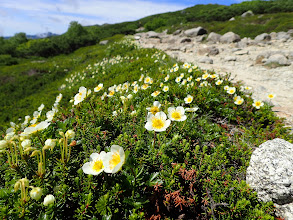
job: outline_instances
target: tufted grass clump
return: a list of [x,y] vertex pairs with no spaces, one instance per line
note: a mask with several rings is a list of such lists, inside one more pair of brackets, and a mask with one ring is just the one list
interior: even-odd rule
[[65,99],[59,94],[50,113],[44,113],[42,106],[31,116],[21,123],[11,123],[0,143],[1,156],[0,189],[0,216],[4,219],[258,219],[275,219],[273,202],[265,203],[258,201],[256,193],[245,183],[245,174],[252,151],[263,142],[278,137],[292,142],[292,137],[283,125],[283,120],[275,116],[270,103],[252,99],[250,91],[240,83],[233,84],[229,80],[229,75],[201,69],[194,65],[174,61],[161,51],[150,49],[140,49],[130,38],[110,45],[105,52],[107,56],[88,66],[82,71],[76,72],[72,71],[65,81],[61,91],[72,94],[70,101]]

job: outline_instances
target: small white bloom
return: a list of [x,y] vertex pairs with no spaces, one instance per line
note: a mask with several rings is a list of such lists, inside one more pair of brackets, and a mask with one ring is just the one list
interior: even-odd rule
[[72,130],[67,130],[65,134],[65,138],[66,137],[69,139],[73,139],[75,136],[75,132]]
[[99,153],[92,153],[90,156],[90,161],[84,164],[82,167],[83,172],[87,174],[96,175],[100,174],[104,169],[105,168],[104,164],[104,160],[106,155],[106,152],[102,151]]
[[187,117],[186,117],[184,108],[181,106],[177,107],[169,107],[168,110],[168,116],[170,120],[175,121],[182,121],[186,120]]
[[55,201],[55,197],[51,194],[47,195],[44,199],[43,203],[46,207],[47,206],[54,203]]
[[106,153],[104,160],[103,159],[105,168],[104,171],[104,172],[109,173],[115,173],[119,171],[122,167],[125,161],[125,154],[123,148],[118,145],[112,145],[111,148],[110,152]]
[[31,140],[30,139],[26,139],[22,141],[21,145],[23,148],[24,149],[29,148],[31,145]]
[[154,102],[152,107],[145,108],[154,115],[158,112],[160,111],[161,104],[157,101],[154,101]]
[[33,187],[33,188],[30,192],[30,197],[35,200],[39,200],[42,196],[42,189],[39,187]]
[[169,119],[167,121],[167,117],[165,113],[163,112],[158,112],[154,115],[151,113],[148,114],[147,118],[147,122],[145,126],[146,129],[150,131],[154,131],[159,132],[165,131],[169,126],[171,122]]
[[193,96],[189,95],[188,94],[186,98],[184,98],[184,100],[186,104],[190,104],[193,100]]

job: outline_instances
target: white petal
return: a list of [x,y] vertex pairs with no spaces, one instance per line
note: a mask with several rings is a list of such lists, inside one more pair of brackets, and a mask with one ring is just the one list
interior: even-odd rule
[[152,124],[149,120],[145,125],[145,128],[150,131],[154,130],[153,129]]

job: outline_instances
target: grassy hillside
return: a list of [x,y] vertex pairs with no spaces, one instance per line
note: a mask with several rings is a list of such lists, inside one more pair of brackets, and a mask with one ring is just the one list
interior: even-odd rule
[[[48,107],[54,105],[53,117],[46,116],[46,110],[39,109],[35,114],[34,124],[22,120],[11,127],[0,142],[1,157],[0,178],[0,216],[4,219],[210,219],[275,219],[273,202],[265,203],[259,202],[256,195],[245,181],[245,173],[253,149],[267,140],[278,137],[292,142],[293,138],[283,126],[282,120],[276,117],[272,111],[270,103],[251,99],[251,93],[240,83],[232,84],[229,80],[229,75],[203,70],[190,64],[177,62],[162,52],[155,49],[140,49],[133,41],[126,39],[112,44],[107,47],[96,46],[83,49],[70,56],[70,62],[63,57],[46,60],[46,70],[54,73],[56,78],[48,79],[49,86],[43,87],[43,93],[27,95],[28,99],[48,100]],[[56,65],[71,70],[66,74],[58,71]],[[58,96],[54,104],[55,97],[50,98],[60,92],[64,95],[61,101]],[[42,102],[35,100],[35,107]],[[63,83],[62,90],[57,91]]]

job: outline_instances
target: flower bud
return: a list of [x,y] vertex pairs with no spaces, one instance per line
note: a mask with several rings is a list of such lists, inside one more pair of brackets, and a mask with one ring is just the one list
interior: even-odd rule
[[21,184],[20,181],[17,181],[14,186],[14,191],[18,191],[18,189],[19,189]]
[[8,146],[8,142],[5,140],[0,140],[0,149],[4,149]]
[[52,139],[47,139],[45,142],[45,147],[50,147],[52,149],[55,147],[56,143],[56,141]]
[[39,187],[33,187],[33,188],[30,192],[30,196],[32,199],[39,200],[41,198],[42,194],[42,189]]
[[23,148],[24,149],[31,147],[31,140],[30,139],[26,139],[22,141],[21,145]]
[[27,187],[29,186],[29,181],[26,177],[21,179],[20,178],[20,183],[21,181],[23,185]]
[[77,143],[74,139],[70,144],[71,147],[76,146],[76,142]]
[[33,150],[35,149],[33,147],[29,147],[25,149],[24,152],[24,153],[28,153]]
[[75,132],[73,130],[69,130],[65,133],[65,137],[70,138],[68,139],[73,139],[75,136]]
[[51,194],[47,195],[44,199],[43,204],[46,206],[50,205],[48,204],[53,204],[55,201],[55,197]]
[[31,155],[30,156],[30,157],[34,157],[35,156],[39,153],[41,152],[38,150],[34,150],[36,151],[33,151]]

